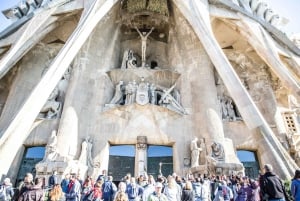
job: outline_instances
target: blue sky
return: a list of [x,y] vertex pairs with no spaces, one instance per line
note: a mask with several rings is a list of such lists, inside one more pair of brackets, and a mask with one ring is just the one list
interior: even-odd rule
[[[262,0],[264,1],[277,13],[281,16],[287,18],[290,22],[282,29],[289,35],[295,33],[300,33],[300,26],[298,21],[300,20],[300,13],[299,15],[300,7],[300,1],[298,0]],[[11,7],[17,4],[22,0],[0,0],[0,11]],[[11,21],[6,19],[2,13],[1,11],[0,16],[0,31],[1,31],[11,23]]]

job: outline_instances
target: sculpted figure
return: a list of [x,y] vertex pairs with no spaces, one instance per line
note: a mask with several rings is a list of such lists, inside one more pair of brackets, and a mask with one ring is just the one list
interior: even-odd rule
[[274,12],[271,8],[267,8],[269,9],[266,9],[265,14],[265,19],[268,23],[272,17],[275,13]]
[[156,91],[155,93],[156,88],[154,84],[152,83],[150,86],[150,103],[152,104],[156,104],[157,103],[156,96]]
[[291,39],[294,44],[299,48],[300,48],[300,34],[296,34],[292,36]]
[[125,90],[126,97],[125,101],[125,105],[131,104],[135,102],[137,88],[137,84],[136,84],[135,80],[132,82],[130,82],[126,85]]
[[92,147],[93,145],[91,140],[89,136],[87,136],[85,140],[82,143],[81,153],[79,159],[80,162],[90,167],[93,167],[93,161],[91,153],[92,153]]
[[172,87],[166,90],[167,89],[162,89],[163,91],[161,98],[158,104],[168,108],[171,110],[184,114],[186,114],[186,112],[185,110],[180,104],[171,94],[171,93],[174,89],[176,85],[175,83]]
[[206,152],[205,139],[203,138],[202,137],[199,141],[199,147],[201,150],[199,157],[199,164],[202,165],[206,163]]
[[262,19],[264,19],[266,10],[268,9],[268,4],[264,3],[266,2],[261,2],[258,6],[256,12],[257,16],[261,18]]
[[215,142],[211,145],[212,151],[212,157],[218,161],[223,161],[225,160],[225,156],[224,149],[222,145],[222,144]]
[[134,55],[132,50],[129,50],[128,55],[127,63],[127,67],[128,69],[132,69],[137,68],[137,60],[135,56]]
[[234,121],[236,120],[236,116],[234,110],[233,104],[231,99],[228,99],[227,102],[226,107],[227,105],[228,116],[230,121]]
[[44,158],[42,161],[43,162],[47,162],[54,161],[58,155],[57,144],[57,134],[56,130],[53,130],[50,137],[49,136],[48,142],[46,146],[46,148]]
[[49,119],[53,118],[58,115],[59,112],[61,107],[61,103],[56,100],[59,94],[59,91],[57,87],[56,86],[50,95],[48,99],[41,110],[40,113],[44,114],[43,117],[45,118],[49,118]]
[[221,98],[223,97],[220,98],[221,107],[222,115],[222,119],[227,119],[228,115],[228,110],[227,109],[225,97]]
[[150,31],[148,33],[146,32],[142,32],[142,34],[136,26],[135,28],[139,34],[141,38],[141,42],[142,58],[142,67],[145,67],[146,59],[146,50],[147,42],[147,38],[151,33],[153,31],[154,27],[152,27]]
[[129,50],[125,50],[123,56],[121,67],[121,69],[126,69],[127,68],[128,54]]
[[198,147],[197,143],[198,139],[199,138],[194,138],[191,142],[190,146],[191,154],[191,167],[194,167],[199,166],[199,159],[200,151],[202,151],[202,149]]
[[135,56],[134,55],[132,50],[125,50],[123,56],[121,67],[121,69],[127,69],[125,68],[132,69],[138,67],[136,66],[137,64],[137,60]]
[[122,89],[123,91],[123,86],[124,82],[122,81],[118,81],[120,82],[116,85],[115,92],[114,96],[110,102],[110,104],[120,104],[122,102],[123,98],[123,94]]
[[144,82],[144,78],[142,77],[140,82],[137,88],[136,95],[136,102],[141,105],[145,105],[149,103],[149,88],[148,84]]

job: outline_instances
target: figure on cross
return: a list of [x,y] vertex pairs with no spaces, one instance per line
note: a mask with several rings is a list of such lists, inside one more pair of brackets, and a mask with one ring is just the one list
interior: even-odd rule
[[140,31],[136,26],[135,28],[139,34],[141,38],[141,43],[142,47],[141,45],[142,53],[142,67],[145,67],[146,59],[146,45],[148,36],[151,34],[154,29],[154,27],[152,27],[150,31],[148,33],[146,32],[140,32]]

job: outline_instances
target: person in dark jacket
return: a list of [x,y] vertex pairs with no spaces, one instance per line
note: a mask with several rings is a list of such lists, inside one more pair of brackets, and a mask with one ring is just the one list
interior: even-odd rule
[[102,184],[102,199],[105,201],[113,201],[113,200],[115,196],[116,191],[117,193],[117,188],[115,184],[113,182],[113,178],[112,176],[108,176],[106,181]]
[[183,189],[181,197],[181,201],[195,201],[195,195],[193,189],[192,183],[189,181],[187,181]]
[[42,188],[43,183],[43,179],[41,178],[36,178],[34,183],[35,185],[30,189],[29,189],[26,191],[20,196],[18,201],[44,201],[44,192]]
[[55,170],[54,169],[53,173],[49,178],[48,182],[48,186],[51,188],[54,188],[52,187],[56,184],[58,184],[58,182],[57,171]]
[[295,172],[294,178],[292,179],[291,188],[291,192],[293,197],[295,201],[300,201],[300,171],[298,168]]
[[288,201],[288,196],[283,184],[281,180],[277,175],[272,172],[273,171],[273,167],[269,164],[265,164],[264,167],[265,174],[260,177],[260,187],[262,192],[263,200],[274,201]]

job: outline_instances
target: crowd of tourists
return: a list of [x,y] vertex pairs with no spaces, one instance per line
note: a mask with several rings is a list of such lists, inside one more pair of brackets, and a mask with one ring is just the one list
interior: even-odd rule
[[274,173],[271,165],[267,164],[264,167],[265,173],[259,176],[257,180],[250,179],[246,176],[215,176],[201,175],[198,177],[189,176],[187,179],[175,174],[166,177],[160,176],[156,179],[151,175],[142,175],[136,178],[128,174],[116,185],[112,176],[100,175],[95,179],[88,176],[82,181],[76,174],[68,174],[59,182],[56,171],[49,177],[47,189],[44,186],[43,179],[36,177],[34,181],[32,174],[28,173],[17,189],[13,190],[9,178],[5,179],[0,188],[0,201],[82,201],[262,201],[266,200],[271,201],[288,201],[291,199],[300,201],[300,170],[296,170],[294,178],[292,180],[290,189],[292,196],[288,195],[281,179]]

